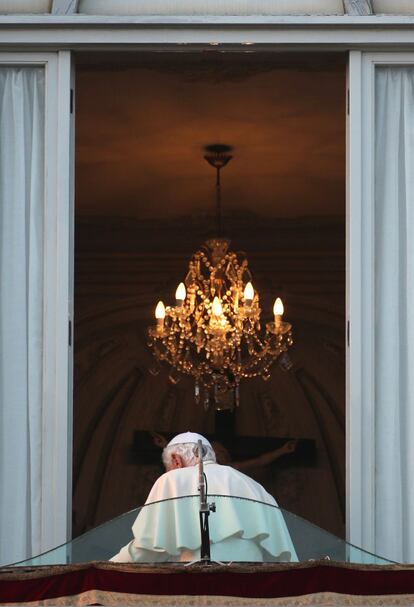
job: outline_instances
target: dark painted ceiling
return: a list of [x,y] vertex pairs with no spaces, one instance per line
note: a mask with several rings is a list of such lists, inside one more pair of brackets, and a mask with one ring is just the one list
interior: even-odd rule
[[113,216],[143,219],[210,215],[214,208],[214,171],[203,159],[203,146],[212,143],[226,143],[234,146],[234,158],[223,173],[223,201],[225,214],[251,212],[266,217],[339,216],[345,213],[345,68],[343,56],[315,55],[276,55],[220,53],[172,54],[153,53],[123,58],[119,56],[79,57],[76,87],[76,203],[78,214],[86,216]]

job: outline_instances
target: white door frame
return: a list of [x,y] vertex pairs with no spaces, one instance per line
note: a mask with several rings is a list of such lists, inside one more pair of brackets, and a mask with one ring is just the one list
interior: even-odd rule
[[362,141],[366,142],[370,125],[364,123],[362,107],[365,102],[367,84],[363,80],[362,55],[361,51],[351,51],[349,63],[349,99],[347,169],[347,328],[348,337],[346,417],[347,421],[346,460],[347,540],[356,545],[372,551],[374,544],[374,531],[372,519],[374,492],[371,470],[374,464],[373,417],[374,400],[372,374],[373,352],[373,338],[371,325],[363,322],[372,308],[373,281],[372,262],[372,205],[368,203],[374,198],[366,190],[370,181],[362,177],[372,170],[372,159],[367,146],[362,147]]
[[54,55],[55,72],[53,97],[49,98],[50,104],[46,103],[46,116],[50,121],[49,148],[46,148],[47,184],[45,222],[45,282],[44,389],[43,478],[42,493],[45,499],[41,507],[44,525],[43,544],[49,548],[63,543],[71,536],[72,504],[72,379],[71,371],[72,349],[69,332],[72,322],[73,310],[71,280],[73,249],[72,240],[73,218],[73,166],[71,98],[71,52],[60,51]]
[[347,447],[346,465],[347,483],[346,487],[347,503],[347,539],[354,544],[372,552],[376,552],[375,506],[375,480],[376,472],[375,449],[375,306],[374,224],[375,216],[375,71],[378,66],[391,65],[414,65],[414,52],[371,52],[351,51],[349,66],[349,113],[347,161],[348,165],[347,203],[347,317],[350,324],[350,337],[347,361]]
[[[43,64],[46,68],[46,136],[45,265],[45,295],[42,505],[42,548],[47,549],[66,541],[71,532],[72,406],[71,348],[68,355],[68,321],[72,319],[71,269],[73,249],[73,128],[70,110],[71,50],[58,50],[53,52],[0,53],[0,63]],[[414,63],[414,54],[404,52],[365,52],[361,49],[350,51],[349,74],[348,183],[347,188],[347,317],[351,326],[347,365],[347,535],[350,541],[369,550],[375,550],[375,534],[372,519],[375,495],[374,426],[374,360],[372,318],[373,302],[373,195],[374,77],[376,64]],[[230,46],[253,42],[262,43],[269,50],[281,46],[286,50],[289,37],[303,50],[310,47],[320,51],[320,39],[325,38],[325,50],[336,49],[335,39],[344,50],[364,37],[364,28],[349,29],[349,22],[335,33],[336,20],[331,31],[311,23],[303,29],[304,22],[292,22],[287,29],[285,20],[266,28],[234,27],[228,30],[216,26],[200,28],[191,23],[171,30],[167,37],[168,27],[146,29],[144,24],[119,28],[120,23],[99,23],[96,30],[59,29],[59,24],[45,30],[32,25],[19,31],[4,29],[4,20],[0,18],[0,31],[6,34],[5,43],[9,45],[27,44],[40,45],[47,43],[70,48],[78,47],[104,50],[112,47],[107,28],[115,25],[114,40],[118,51],[122,45],[133,51],[154,44],[165,48],[178,43],[177,38],[187,26],[186,37],[189,51],[194,44],[215,45],[217,40]],[[381,22],[382,30],[374,26],[367,37],[371,43],[382,44],[399,41],[414,48],[410,21],[398,33],[394,24]]]
[[386,49],[392,50],[413,48],[414,18],[407,16],[285,16],[184,16],[94,16],[78,14],[72,15],[0,15],[0,48],[7,50],[29,48],[33,50],[65,49],[86,51],[145,50],[157,49],[168,50],[177,50],[218,48],[238,50],[315,51],[347,51],[351,49],[369,50]]
[[71,130],[70,99],[70,51],[49,52],[0,53],[0,65],[44,66],[45,72],[45,187],[44,210],[44,247],[43,270],[44,278],[43,311],[42,442],[41,498],[41,550],[45,551],[66,541],[71,531],[72,409],[70,405],[72,388],[68,360],[68,321],[72,314],[69,285],[71,216],[73,209],[71,179],[73,165],[70,146]]

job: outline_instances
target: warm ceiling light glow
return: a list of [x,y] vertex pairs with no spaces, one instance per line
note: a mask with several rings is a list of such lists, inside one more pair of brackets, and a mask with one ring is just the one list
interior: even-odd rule
[[276,316],[282,316],[284,312],[284,307],[281,299],[279,297],[274,301],[273,314]]
[[155,318],[158,319],[164,319],[165,317],[166,312],[165,311],[165,307],[162,301],[159,301],[156,307],[155,312]]

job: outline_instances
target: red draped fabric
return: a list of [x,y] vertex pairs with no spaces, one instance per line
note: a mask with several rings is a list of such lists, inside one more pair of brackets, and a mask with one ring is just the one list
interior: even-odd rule
[[[304,597],[320,593],[334,593],[351,597],[394,597],[392,604],[410,604],[406,602],[394,602],[399,597],[405,601],[411,596],[414,605],[414,566],[395,565],[387,566],[341,564],[327,561],[319,561],[296,564],[208,566],[197,565],[190,567],[169,564],[154,566],[138,564],[130,565],[97,562],[74,565],[62,565],[32,568],[0,568],[0,604],[9,604],[85,604],[86,597],[95,597],[98,601],[105,597],[105,604],[122,604],[122,597],[135,597],[138,605],[140,596],[159,597],[161,605],[163,597],[179,596],[186,597],[244,597],[250,599],[273,599],[285,597]],[[71,602],[65,602],[65,598],[71,597]]]

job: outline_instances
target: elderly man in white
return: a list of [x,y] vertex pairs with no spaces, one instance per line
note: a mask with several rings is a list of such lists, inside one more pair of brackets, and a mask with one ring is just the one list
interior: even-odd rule
[[204,470],[207,481],[208,493],[216,503],[217,511],[210,516],[211,560],[255,562],[298,561],[296,553],[283,517],[273,497],[257,482],[231,467],[217,464],[214,450],[206,438],[196,433],[188,432],[175,436],[164,449],[162,457],[166,472],[155,482],[146,501],[132,527],[134,539],[121,549],[110,561],[117,562],[164,562],[191,561],[199,559],[201,540],[199,521],[199,502],[197,498],[183,496],[198,496],[199,477],[197,442],[202,441]]

